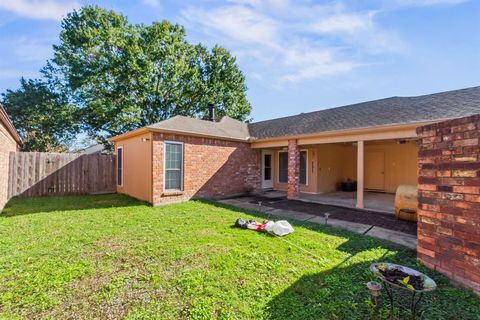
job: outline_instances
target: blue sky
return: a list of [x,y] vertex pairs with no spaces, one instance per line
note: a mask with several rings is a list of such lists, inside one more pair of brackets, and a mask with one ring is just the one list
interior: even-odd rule
[[480,85],[480,0],[368,0],[332,1],[295,0],[239,0],[223,1],[209,0],[183,1],[161,0],[125,1],[49,0],[0,0],[0,92],[17,87],[19,77],[38,77],[38,71],[52,55],[51,45],[58,41],[61,19],[68,11],[86,4],[94,4],[123,13],[134,23],[148,23],[165,19],[186,26],[189,41],[205,43],[210,46],[217,43],[227,48],[235,55],[247,78],[248,96],[253,108],[252,115],[255,121],[396,95],[403,96],[424,94]]

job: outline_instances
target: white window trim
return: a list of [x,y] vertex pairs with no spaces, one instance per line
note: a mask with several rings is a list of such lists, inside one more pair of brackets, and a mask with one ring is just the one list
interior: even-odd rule
[[[280,153],[287,153],[287,162],[288,160],[288,151],[286,151],[280,150],[279,152],[278,150],[277,163],[277,183],[288,183],[288,179],[287,177],[287,182],[280,182],[279,177],[280,179]],[[302,149],[298,152],[306,152],[306,183],[304,184],[299,183],[302,185],[308,186],[309,178],[309,172],[308,168],[309,162],[309,156],[308,149]]]
[[[164,142],[163,159],[163,188],[164,192],[168,192],[183,191],[184,187],[184,144],[183,142],[175,141],[169,141],[165,140]],[[180,189],[166,189],[166,145],[168,144],[177,144],[182,146],[181,151],[182,149],[181,158],[181,174]]]
[[[119,146],[118,148],[117,146],[117,163],[116,170],[117,182],[117,186],[123,187],[124,181],[124,150],[123,146]],[[118,184],[118,150],[122,150],[121,169],[121,184]]]

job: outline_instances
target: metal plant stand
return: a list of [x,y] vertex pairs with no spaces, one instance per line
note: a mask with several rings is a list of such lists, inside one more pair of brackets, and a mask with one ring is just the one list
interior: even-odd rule
[[[394,316],[393,315],[394,303],[394,293],[393,288],[399,288],[407,291],[411,293],[410,312],[411,310],[412,319],[415,319],[418,305],[423,297],[423,293],[435,290],[436,288],[436,283],[431,278],[420,272],[410,268],[390,263],[375,263],[370,266],[370,270],[384,283],[387,294],[389,299],[390,305],[390,317]],[[419,276],[422,278],[424,286],[422,290],[417,290],[413,288],[410,288],[401,283],[397,283],[390,281],[384,277],[379,268],[380,265],[389,269],[395,268],[413,276]]]

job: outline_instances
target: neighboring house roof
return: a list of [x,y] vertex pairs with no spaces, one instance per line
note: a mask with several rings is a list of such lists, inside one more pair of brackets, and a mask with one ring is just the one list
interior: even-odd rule
[[97,145],[92,145],[86,148],[81,151],[82,154],[87,154],[85,155],[101,153],[105,150],[105,146],[102,144],[95,144]]
[[146,127],[147,129],[158,130],[177,133],[198,135],[212,137],[216,137],[235,140],[242,140],[247,141],[249,137],[248,127],[246,123],[234,119],[227,116],[225,116],[218,122],[196,119],[183,116],[176,116],[169,119],[151,125]]
[[394,97],[344,106],[286,117],[253,123],[248,125],[250,135],[256,139],[264,139],[289,136],[318,133],[331,131],[356,129],[399,124],[404,124],[427,121],[434,121],[462,117],[480,113],[480,86],[464,89],[413,97]]
[[5,127],[8,131],[12,137],[18,144],[22,143],[21,139],[14,126],[4,108],[0,103],[0,121]]

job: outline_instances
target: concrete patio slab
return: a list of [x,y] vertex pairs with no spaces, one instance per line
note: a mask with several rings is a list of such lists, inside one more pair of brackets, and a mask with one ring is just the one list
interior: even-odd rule
[[374,226],[371,230],[366,233],[366,235],[386,240],[414,249],[416,249],[417,244],[417,240],[415,236],[408,234],[383,228]]
[[[338,191],[336,192],[324,193],[320,194],[300,193],[299,200],[309,202],[343,207],[355,209],[356,207],[356,192],[342,192]],[[365,210],[394,214],[394,202],[395,196],[394,194],[375,192],[370,192],[366,191],[364,195],[364,204]]]
[[351,222],[342,220],[332,219],[328,219],[328,221],[327,225],[332,226],[337,228],[351,231],[357,233],[364,234],[371,226],[369,225]]
[[[356,192],[348,192],[334,191],[336,192],[320,193],[317,194],[301,192],[298,200],[307,202],[338,206],[349,208],[356,209]],[[366,191],[364,195],[364,202],[365,210],[393,214],[395,213],[394,208],[394,203],[395,195],[390,193],[374,192]],[[276,191],[270,191],[259,194],[261,197],[272,199],[277,199],[286,198],[287,194],[285,191],[274,190]]]

